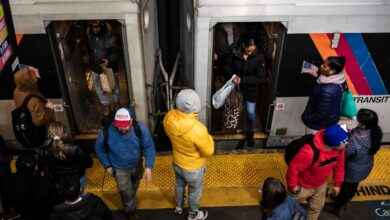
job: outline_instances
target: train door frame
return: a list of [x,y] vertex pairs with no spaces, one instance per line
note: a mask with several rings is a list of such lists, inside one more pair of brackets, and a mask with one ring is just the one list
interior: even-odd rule
[[138,119],[148,126],[149,122],[148,102],[147,99],[145,68],[145,60],[143,46],[143,19],[140,15],[144,11],[143,5],[145,2],[130,1],[124,2],[90,2],[86,1],[82,2],[68,2],[64,1],[54,4],[44,1],[38,0],[35,2],[27,2],[22,4],[18,2],[11,3],[15,27],[16,32],[24,34],[45,33],[45,23],[50,21],[65,20],[121,20],[125,28],[127,47],[125,51],[129,56],[125,62],[129,64],[128,80],[132,80],[128,84],[132,91],[129,91],[134,101],[135,114]]
[[[271,116],[272,118],[271,108],[274,104],[276,93],[277,83],[279,75],[278,73],[280,66],[281,59],[283,51],[285,37],[287,34],[287,27],[286,23],[280,22],[264,22],[253,21],[249,22],[232,22],[241,25],[245,25],[251,23],[258,25],[257,31],[262,30],[266,36],[267,44],[273,43],[266,46],[267,51],[263,51],[264,48],[257,48],[264,53],[266,65],[266,77],[268,80],[261,86],[266,88],[261,88],[258,95],[262,95],[263,99],[257,99],[262,102],[256,104],[256,114],[260,120],[261,126],[260,132],[265,133],[269,132],[268,125]],[[207,113],[207,124],[210,131],[212,128],[212,112],[213,110],[210,106]],[[207,95],[211,101],[214,79],[214,75],[213,71],[210,71],[211,79],[210,87]],[[218,22],[210,28],[212,31],[212,35],[211,48],[214,48],[215,38],[214,30],[217,24],[221,23],[223,22]],[[245,117],[245,109],[240,113],[240,118]],[[209,56],[209,59],[213,60],[213,58]],[[261,106],[261,104],[265,104],[265,106]],[[257,46],[263,46],[262,44]]]

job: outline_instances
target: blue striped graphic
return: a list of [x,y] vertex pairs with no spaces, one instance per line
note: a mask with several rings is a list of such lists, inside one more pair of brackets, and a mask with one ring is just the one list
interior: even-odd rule
[[348,42],[349,46],[350,46],[359,65],[374,95],[387,95],[388,92],[383,82],[374,62],[364,41],[360,33],[346,33],[345,36]]

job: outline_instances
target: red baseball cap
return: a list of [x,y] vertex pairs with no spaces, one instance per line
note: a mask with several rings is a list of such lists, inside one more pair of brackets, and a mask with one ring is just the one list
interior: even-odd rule
[[117,127],[127,127],[131,125],[131,123],[132,119],[128,110],[124,108],[121,108],[116,112],[114,120],[114,126]]

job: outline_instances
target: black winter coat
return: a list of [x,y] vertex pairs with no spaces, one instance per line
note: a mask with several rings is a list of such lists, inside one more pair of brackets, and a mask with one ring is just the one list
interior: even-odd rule
[[86,169],[92,167],[93,163],[91,156],[83,151],[81,148],[76,145],[72,144],[65,144],[66,158],[63,160],[55,157],[53,151],[53,146],[51,145],[46,148],[39,150],[38,154],[41,161],[43,161],[48,168],[55,181],[59,181],[61,177],[69,175],[75,176],[80,179],[85,173]]
[[330,84],[317,84],[313,89],[308,101],[306,108],[301,117],[304,124],[311,129],[318,130],[329,127],[329,126],[338,122],[339,121],[341,100],[343,91],[342,86],[338,84],[328,83]]
[[58,193],[54,183],[50,178],[39,176],[24,176],[20,174],[16,173],[9,176],[5,177],[3,184],[1,188],[3,197],[2,201],[6,201],[7,205],[15,209],[17,213],[21,215],[23,220],[44,220],[48,219],[50,213],[53,206],[57,205],[63,201]]
[[227,34],[222,25],[222,23],[221,23],[216,26],[215,32],[215,36],[214,51],[218,55],[219,59],[221,59],[225,56],[231,53],[232,53],[239,47],[240,43],[241,29],[239,25],[237,24],[233,24],[234,39],[232,44],[229,46]]
[[246,61],[243,58],[243,53],[235,53],[228,56],[225,60],[223,67],[223,71],[224,71],[228,80],[235,74],[241,78],[240,89],[242,90],[245,100],[251,102],[256,102],[261,84],[264,83],[266,74],[265,61],[264,55],[256,51],[249,56]]
[[88,28],[87,31],[87,35],[89,54],[90,69],[94,72],[99,73],[103,72],[100,66],[103,58],[109,60],[109,65],[108,67],[113,69],[113,73],[118,71],[118,61],[121,56],[122,50],[118,41],[117,36],[112,33],[111,28],[107,23],[107,30],[101,35],[96,35],[92,33]]
[[111,212],[103,201],[98,197],[92,194],[87,194],[83,196],[81,201],[77,203],[72,205],[63,203],[54,207],[49,219],[52,220],[111,220],[112,216]]

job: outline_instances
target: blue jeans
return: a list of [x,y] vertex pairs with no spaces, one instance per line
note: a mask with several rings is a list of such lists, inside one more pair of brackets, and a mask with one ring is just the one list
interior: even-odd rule
[[247,131],[250,132],[254,132],[254,129],[256,121],[256,102],[253,102],[245,101],[245,106],[247,114]]
[[[91,71],[92,75],[93,85],[94,83],[95,90],[99,99],[101,103],[101,104],[106,106],[110,104],[110,101],[109,97],[106,92],[104,92],[102,88],[99,74],[95,72]],[[117,70],[115,73],[114,71],[115,84],[113,88],[112,89],[112,98],[114,102],[119,103],[120,96],[119,95],[119,73]]]
[[197,214],[199,207],[199,203],[202,193],[202,188],[205,171],[205,167],[203,166],[195,170],[185,170],[181,168],[173,163],[173,167],[175,172],[175,179],[176,203],[178,207],[183,207],[184,201],[185,185],[188,184],[188,195],[189,213],[190,215]]
[[87,178],[85,173],[79,180],[80,182],[81,194],[83,194],[87,184]]

